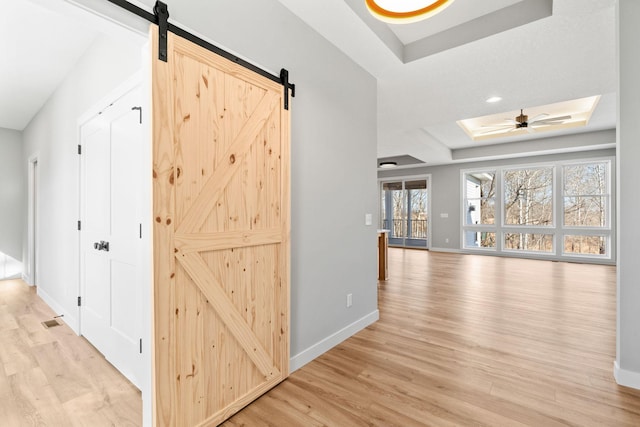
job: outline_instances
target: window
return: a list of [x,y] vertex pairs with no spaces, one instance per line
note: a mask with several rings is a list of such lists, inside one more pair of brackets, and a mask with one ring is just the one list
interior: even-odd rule
[[589,236],[581,235],[564,235],[564,253],[567,254],[592,255],[596,255],[598,256],[607,254],[607,238],[603,235],[593,235]]
[[564,225],[572,227],[595,227],[602,228],[607,226],[608,190],[607,168],[605,163],[593,163],[589,164],[564,166]]
[[428,241],[428,181],[429,177],[407,177],[407,179],[398,179],[386,182],[381,182],[381,228],[391,230],[388,237],[390,246],[421,247],[426,248]]
[[489,226],[494,225],[496,220],[495,200],[496,190],[496,171],[483,171],[464,174],[465,210],[463,217],[466,225],[476,227],[465,231],[464,247],[489,248],[495,248],[496,244],[496,234],[491,227],[488,229],[482,226]]
[[518,233],[504,233],[505,237],[504,250],[515,250],[537,252],[544,252],[549,253],[553,251],[553,234]]
[[482,172],[484,173],[466,174],[467,206],[466,221],[467,225],[478,224],[495,224],[495,172]]
[[553,226],[553,168],[530,168],[523,169],[505,170],[504,175],[504,212],[505,224],[510,225],[543,226]]
[[596,256],[606,256],[609,252],[609,239],[607,234],[602,234],[602,230],[609,230],[609,209],[610,203],[609,166],[608,162],[595,162],[563,166],[563,225],[566,233],[564,237],[563,250],[565,254]]
[[612,234],[611,193],[611,161],[598,159],[594,161],[575,162],[570,164],[553,163],[540,165],[527,165],[515,167],[499,167],[489,170],[462,171],[463,210],[462,215],[462,248],[477,250],[487,250],[499,253],[526,253],[560,258],[571,257],[611,258]]

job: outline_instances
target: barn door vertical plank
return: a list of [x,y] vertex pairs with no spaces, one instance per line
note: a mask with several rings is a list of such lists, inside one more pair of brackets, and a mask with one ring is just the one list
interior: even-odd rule
[[[279,270],[280,274],[279,295],[280,301],[277,306],[281,309],[280,313],[281,331],[274,331],[274,341],[279,344],[281,369],[285,378],[289,375],[290,345],[290,285],[291,281],[290,272],[290,237],[291,221],[290,214],[291,210],[290,177],[290,118],[291,100],[289,100],[289,109],[280,108],[280,160],[279,164],[280,168],[280,210],[282,241],[280,248]],[[289,87],[283,89],[289,92]],[[284,104],[283,98],[280,105]]]
[[175,302],[175,259],[171,249],[173,241],[174,193],[173,189],[174,173],[174,154],[172,136],[172,119],[170,115],[172,100],[168,64],[158,60],[158,26],[150,25],[150,36],[152,47],[152,89],[153,189],[153,240],[153,261],[154,277],[152,313],[154,330],[152,350],[153,378],[152,382],[154,425],[176,425],[177,403],[177,391],[172,381],[175,376],[176,347],[172,345],[175,338],[174,322],[171,315]]

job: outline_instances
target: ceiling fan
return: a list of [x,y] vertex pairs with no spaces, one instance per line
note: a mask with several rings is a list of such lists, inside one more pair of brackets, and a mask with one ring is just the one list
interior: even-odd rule
[[572,118],[571,115],[548,117],[550,115],[546,113],[540,114],[529,120],[528,115],[523,114],[523,109],[521,109],[520,115],[515,117],[515,119],[505,119],[503,124],[489,125],[481,126],[488,129],[480,133],[480,135],[504,131],[512,132],[520,129],[524,129],[528,132],[534,132],[536,127],[559,125]]

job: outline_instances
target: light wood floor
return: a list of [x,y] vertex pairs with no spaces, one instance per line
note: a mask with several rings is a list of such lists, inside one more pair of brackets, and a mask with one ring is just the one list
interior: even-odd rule
[[[640,426],[640,391],[617,386],[611,375],[615,353],[615,267],[436,253],[413,250],[390,249],[390,280],[378,284],[381,320],[312,362],[225,423],[225,427],[246,426],[482,426]],[[140,425],[140,394],[87,343],[64,326],[46,330],[38,323],[54,315],[21,281],[0,282],[0,357],[5,373],[0,375],[0,426]]]
[[0,372],[0,426],[14,427],[31,426],[65,427],[70,426],[141,426],[141,393],[104,359],[100,353],[83,338],[78,336],[66,325],[46,329],[40,322],[51,320],[55,314],[36,294],[34,287],[30,287],[20,280],[0,280],[0,361],[2,365]]
[[225,426],[489,426],[640,426],[640,391],[617,386],[612,376],[615,353],[615,267],[436,253],[413,250],[390,249],[390,280],[379,285],[380,321],[356,335],[291,375],[289,379],[229,420]]

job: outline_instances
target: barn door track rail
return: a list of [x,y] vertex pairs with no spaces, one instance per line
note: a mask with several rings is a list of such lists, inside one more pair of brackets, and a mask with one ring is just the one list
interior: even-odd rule
[[277,76],[210,43],[171,23],[168,22],[169,14],[168,7],[166,3],[157,0],[153,9],[153,14],[125,0],[107,0],[110,2],[150,22],[158,25],[159,29],[159,60],[167,62],[167,32],[171,32],[176,35],[192,42],[210,51],[275,82],[282,84],[284,89],[284,109],[289,110],[289,91],[292,98],[295,97],[295,85],[289,81],[289,75],[288,70],[282,68],[279,76]]

